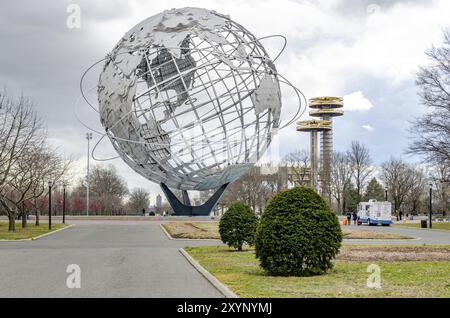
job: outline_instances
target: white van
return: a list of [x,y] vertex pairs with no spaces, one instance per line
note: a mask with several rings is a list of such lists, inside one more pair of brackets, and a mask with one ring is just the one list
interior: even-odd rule
[[391,208],[391,203],[387,201],[377,201],[372,199],[367,202],[360,202],[358,205],[358,211],[357,216],[358,214],[359,223],[362,223],[370,225],[376,225],[380,224],[388,227],[391,223],[391,215],[392,217]]

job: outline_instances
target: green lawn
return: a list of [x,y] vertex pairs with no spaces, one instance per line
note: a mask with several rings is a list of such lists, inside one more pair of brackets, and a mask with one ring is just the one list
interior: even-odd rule
[[[433,222],[432,225],[432,229],[446,230],[450,230],[450,222]],[[420,227],[420,223],[395,223],[394,227],[395,226],[414,227]]]
[[[34,237],[50,232],[48,229],[48,224],[44,224],[44,223],[39,226],[35,226],[34,222],[28,222],[26,228],[21,228],[21,221],[16,222],[16,229],[13,233],[8,231],[8,222],[0,221],[0,240],[13,240],[34,238]],[[68,225],[60,224],[52,224],[52,231],[53,231],[64,227]]]
[[[450,261],[358,261],[336,260],[334,268],[328,274],[311,277],[279,277],[269,276],[261,269],[252,249],[248,249],[242,252],[238,252],[222,246],[207,246],[203,247],[190,247],[185,250],[203,266],[240,297],[450,297]],[[370,273],[366,273],[367,267],[371,262],[381,267],[381,289],[368,289],[366,282]],[[444,248],[447,252],[449,246]]]

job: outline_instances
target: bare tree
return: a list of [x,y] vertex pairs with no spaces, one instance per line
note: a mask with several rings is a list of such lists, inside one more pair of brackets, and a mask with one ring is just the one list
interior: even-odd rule
[[430,171],[431,177],[430,175],[430,180],[434,185],[436,189],[435,193],[437,201],[437,206],[436,204],[437,211],[441,212],[445,216],[450,208],[450,165],[445,164],[436,164],[431,167]]
[[306,172],[310,165],[310,159],[309,152],[303,149],[302,150],[298,150],[287,154],[283,159],[282,164],[286,165],[290,170],[293,174],[294,180],[300,184],[303,185],[307,179],[308,175]]
[[350,150],[347,152],[352,170],[353,175],[352,176],[354,184],[356,188],[357,194],[357,201],[360,202],[362,198],[365,187],[369,180],[372,174],[373,170],[371,164],[371,160],[370,156],[369,149],[362,144],[357,141],[353,141]]
[[[32,166],[33,183],[31,189],[30,199],[29,200],[35,216],[35,225],[39,227],[40,217],[40,212],[38,201],[45,194],[47,194],[47,185],[49,180],[53,180],[55,187],[62,186],[61,182],[68,182],[70,178],[69,173],[74,161],[69,158],[64,158],[57,153],[57,151],[44,144],[36,153],[31,162]],[[26,214],[22,219],[24,224],[26,221]]]
[[[115,213],[122,209],[123,199],[128,193],[128,189],[125,181],[117,172],[117,171],[113,165],[104,166],[100,165],[93,165],[90,176],[90,189],[92,197],[91,204],[99,206],[90,207],[90,209],[97,210],[101,213],[105,212],[110,213]],[[74,191],[79,196],[86,196],[86,187],[85,180],[80,179]]]
[[419,154],[424,155],[429,162],[433,162],[450,165],[450,60],[450,33],[448,30],[444,32],[444,44],[440,47],[433,47],[426,52],[430,62],[427,66],[422,67],[418,73],[416,83],[420,90],[420,94],[423,105],[428,108],[428,112],[415,120],[412,125],[411,132],[415,139],[409,147],[407,152],[411,154]]
[[42,140],[40,145],[36,145],[35,147],[29,147],[15,163],[10,171],[10,176],[8,181],[9,191],[3,193],[3,198],[22,218],[22,227],[26,226],[26,214],[25,202],[31,199],[33,186],[35,182],[34,167],[35,158],[39,151],[39,149],[44,141]]
[[415,173],[415,168],[405,162],[401,159],[397,159],[392,157],[389,161],[383,163],[381,167],[382,169],[382,179],[384,183],[388,190],[389,196],[393,199],[394,203],[394,211],[398,211],[412,191],[417,185],[418,179],[418,174]]
[[408,170],[409,170],[410,178],[409,182],[411,183],[410,190],[407,195],[405,199],[405,204],[406,210],[415,214],[419,211],[426,193],[426,187],[427,181],[423,169],[419,167],[410,166]]
[[24,160],[32,155],[34,146],[42,143],[44,132],[44,126],[34,110],[31,100],[23,96],[16,99],[9,97],[3,93],[0,100],[0,204],[7,214],[9,221],[9,231],[15,231],[15,219],[18,211],[18,207],[22,207],[32,183],[30,175],[29,167],[25,167]]
[[148,207],[149,205],[150,196],[149,194],[145,189],[141,188],[134,188],[131,192],[128,201],[128,208],[130,212],[136,212]]
[[247,174],[230,184],[230,185],[218,203],[222,206],[227,206],[233,202],[240,201],[245,203],[249,206],[256,212],[258,209],[261,212],[271,194],[269,183],[266,181],[267,175],[262,175],[260,167],[256,166],[250,170]]
[[338,209],[338,213],[345,211],[346,207],[345,199],[346,195],[345,195],[351,183],[352,172],[352,168],[350,159],[348,154],[339,152],[334,152],[333,155],[332,167],[331,176],[331,190],[332,194],[336,201]]

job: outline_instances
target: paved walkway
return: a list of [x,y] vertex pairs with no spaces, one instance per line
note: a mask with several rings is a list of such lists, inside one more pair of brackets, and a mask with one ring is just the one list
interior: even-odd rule
[[368,226],[364,225],[358,226],[352,225],[348,228],[356,228],[359,230],[375,231],[391,233],[395,233],[415,238],[414,240],[409,239],[389,240],[344,240],[344,243],[349,244],[432,244],[443,245],[441,244],[450,245],[450,231],[440,230],[434,230],[408,227],[394,226],[385,227],[381,226]]
[[[107,221],[78,221],[76,226],[35,241],[15,242],[0,242],[0,297],[223,297],[220,293],[190,265],[178,251],[179,247],[211,244],[211,242],[203,242],[169,241],[159,227],[159,222]],[[68,289],[65,281],[69,275],[66,271],[68,264],[78,264],[81,269],[81,289]]]

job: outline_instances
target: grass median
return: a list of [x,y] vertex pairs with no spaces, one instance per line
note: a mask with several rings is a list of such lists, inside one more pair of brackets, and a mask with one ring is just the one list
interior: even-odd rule
[[218,228],[218,222],[184,222],[178,221],[176,222],[170,222],[162,224],[162,225],[166,230],[173,238],[190,239],[220,239]]
[[[218,228],[218,222],[211,221],[209,222],[187,222],[178,221],[174,222],[168,222],[163,224],[164,227],[173,238],[190,239],[220,239]],[[342,226],[343,233],[345,239],[387,239],[385,240],[394,239],[409,239],[413,238],[401,234],[384,232],[371,230],[362,230],[356,226]]]
[[[343,246],[334,264],[334,268],[327,274],[309,277],[289,277],[269,276],[260,268],[253,249],[247,249],[242,252],[238,252],[223,246],[206,246],[204,247],[190,247],[185,250],[205,268],[240,297],[411,297],[450,297],[450,246]],[[369,264],[377,264],[381,270],[381,289],[367,288],[367,279],[371,273],[366,272]]]
[[21,228],[21,221],[16,222],[16,231],[8,231],[8,222],[0,221],[0,240],[14,240],[27,239],[31,239],[44,234],[66,227],[68,225],[62,224],[52,224],[52,230],[48,230],[48,224],[44,224],[44,223],[37,227],[34,223],[28,223],[26,228]]

